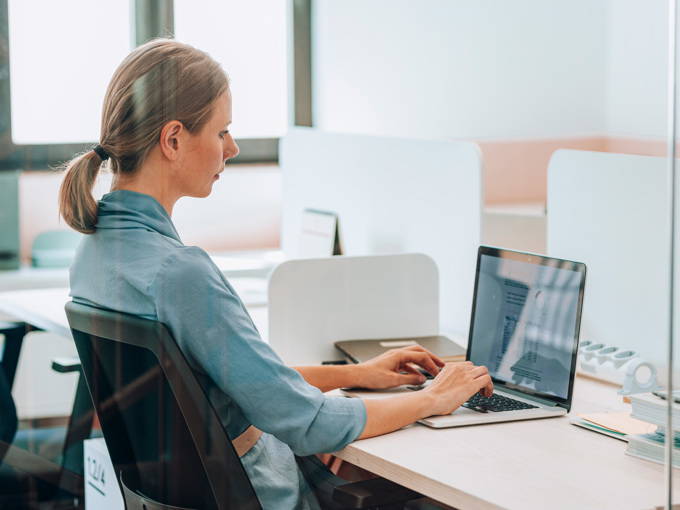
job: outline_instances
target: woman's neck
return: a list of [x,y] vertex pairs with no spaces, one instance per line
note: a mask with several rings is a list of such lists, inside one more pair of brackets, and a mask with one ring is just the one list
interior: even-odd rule
[[173,188],[172,183],[161,165],[155,164],[154,160],[149,160],[132,175],[126,175],[114,174],[111,191],[122,190],[127,190],[149,195],[157,200],[171,217],[173,208],[180,196]]

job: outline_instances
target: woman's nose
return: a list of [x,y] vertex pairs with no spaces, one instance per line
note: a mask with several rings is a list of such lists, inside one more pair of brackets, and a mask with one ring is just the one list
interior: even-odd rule
[[229,140],[225,147],[224,154],[224,159],[227,160],[236,157],[239,153],[239,149],[237,145],[231,136],[229,136]]

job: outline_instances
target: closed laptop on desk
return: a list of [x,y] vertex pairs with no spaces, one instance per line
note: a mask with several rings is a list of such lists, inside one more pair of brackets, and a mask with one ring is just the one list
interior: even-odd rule
[[376,357],[391,349],[399,348],[418,345],[426,349],[446,362],[451,361],[464,361],[466,354],[465,349],[447,337],[442,335],[407,338],[379,339],[337,341],[335,345],[351,362],[356,363],[367,361]]
[[[497,403],[482,398],[472,399],[450,415],[426,418],[420,422],[436,428],[559,416],[569,412],[572,400],[586,271],[585,264],[536,255],[482,246],[478,253],[472,313],[468,344],[467,359],[478,365],[486,365],[493,380],[495,398],[502,401]],[[349,395],[365,398],[380,397],[413,389],[403,388],[380,392],[346,391]],[[514,401],[508,404],[504,397]]]

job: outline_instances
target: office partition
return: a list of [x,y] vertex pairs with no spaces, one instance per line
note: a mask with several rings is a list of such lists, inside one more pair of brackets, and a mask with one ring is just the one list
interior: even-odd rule
[[286,261],[275,268],[270,278],[268,303],[269,313],[269,343],[288,365],[320,364],[325,361],[341,360],[345,358],[333,345],[336,340],[392,339],[438,335],[438,292],[437,269],[432,259],[422,254],[396,254],[382,256],[336,257]]
[[283,178],[282,247],[288,259],[298,255],[301,215],[306,208],[337,213],[343,254],[360,255],[414,252],[426,253],[435,261],[439,272],[440,302],[440,326],[447,333],[468,335],[477,248],[481,239],[482,179],[482,160],[477,144],[466,142],[391,138],[328,133],[299,127],[288,132],[280,141],[280,162]]
[[[669,333],[670,260],[668,168],[668,158],[583,151],[559,150],[551,158],[548,174],[547,250],[549,255],[586,262],[588,270],[580,339],[637,351],[640,356],[652,362],[660,371],[661,380],[666,369]],[[673,315],[680,318],[677,309]]]

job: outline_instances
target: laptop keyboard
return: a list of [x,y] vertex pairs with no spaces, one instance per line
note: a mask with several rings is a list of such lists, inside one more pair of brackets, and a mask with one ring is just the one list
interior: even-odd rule
[[[513,411],[525,409],[538,408],[538,406],[530,404],[497,394],[494,394],[490,397],[484,397],[477,393],[466,401],[462,406],[481,413],[494,412]],[[424,384],[423,386],[407,386],[408,389],[415,391],[421,390],[425,388]]]
[[466,402],[462,406],[472,410],[484,413],[489,412],[494,412],[513,411],[525,409],[537,408],[537,406],[530,404],[497,394],[494,394],[490,397],[483,397],[477,393]]

